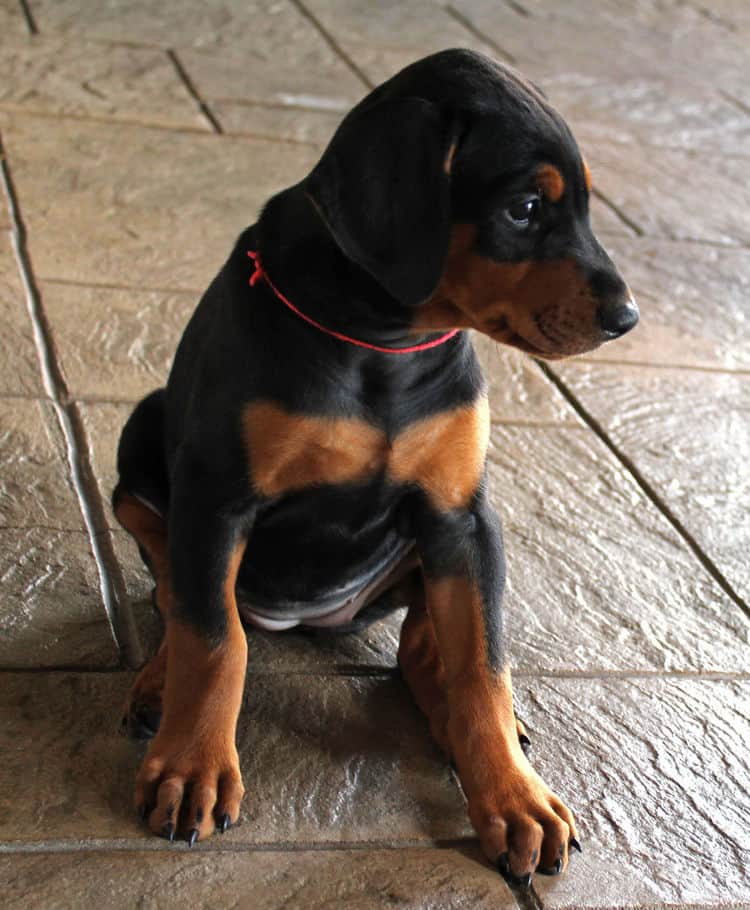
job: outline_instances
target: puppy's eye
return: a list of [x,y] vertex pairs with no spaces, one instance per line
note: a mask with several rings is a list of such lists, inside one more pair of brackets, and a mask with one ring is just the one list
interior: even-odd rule
[[528,229],[532,224],[538,215],[540,203],[539,196],[536,195],[525,198],[514,203],[506,209],[504,213],[507,218],[512,222],[514,226],[520,229]]

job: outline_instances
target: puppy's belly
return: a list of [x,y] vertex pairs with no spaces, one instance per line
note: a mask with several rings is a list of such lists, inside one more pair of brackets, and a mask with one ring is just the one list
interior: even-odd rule
[[[300,563],[294,573],[278,559],[264,571],[262,558],[254,560],[252,549],[247,554],[240,573],[238,607],[245,621],[264,629],[278,631],[298,626],[330,627],[349,623],[361,609],[403,577],[416,563],[413,541],[402,538],[393,532],[362,561],[353,565],[344,558],[331,572],[327,582],[318,572],[310,573],[309,585],[305,585],[305,560]],[[273,576],[274,567],[278,574]]]

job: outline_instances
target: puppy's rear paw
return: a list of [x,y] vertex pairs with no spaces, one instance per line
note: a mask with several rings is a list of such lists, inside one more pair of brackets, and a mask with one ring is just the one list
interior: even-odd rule
[[166,669],[166,648],[163,644],[158,652],[141,671],[135,681],[126,699],[120,730],[132,739],[140,741],[151,739],[158,731],[162,712],[162,694],[164,686]]

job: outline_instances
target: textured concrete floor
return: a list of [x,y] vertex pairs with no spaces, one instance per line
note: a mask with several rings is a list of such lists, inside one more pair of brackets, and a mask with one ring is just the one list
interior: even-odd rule
[[[274,2],[0,0],[0,120],[5,198],[0,213],[0,904],[29,907],[543,908],[750,907],[750,521],[750,53],[750,8],[745,0],[468,0],[367,3],[362,0],[278,0]],[[251,635],[248,683],[239,740],[248,791],[241,826],[192,849],[147,837],[130,809],[132,779],[142,751],[115,732],[133,666],[156,646],[148,580],[108,508],[117,433],[135,399],[164,380],[174,345],[198,295],[269,193],[304,176],[340,117],[367,89],[416,57],[459,44],[511,61],[537,81],[571,121],[594,175],[593,219],[642,305],[642,325],[619,343],[550,370],[479,340],[492,385],[491,474],[494,500],[506,528],[510,573],[508,601],[519,712],[531,731],[537,768],[578,813],[584,850],[562,879],[536,879],[530,894],[513,893],[479,857],[458,791],[395,669],[398,615],[357,636]]]

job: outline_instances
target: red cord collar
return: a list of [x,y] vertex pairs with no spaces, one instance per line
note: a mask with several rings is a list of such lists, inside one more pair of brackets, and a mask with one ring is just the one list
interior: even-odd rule
[[452,338],[458,333],[460,329],[454,329],[430,341],[409,347],[393,348],[377,346],[345,335],[328,328],[319,323],[304,313],[288,300],[274,284],[262,266],[259,253],[255,251],[248,251],[248,255],[254,264],[254,271],[248,282],[252,288],[259,280],[263,279],[278,299],[299,317],[322,332],[345,342],[379,352],[393,354],[408,354],[433,348],[446,342]]

